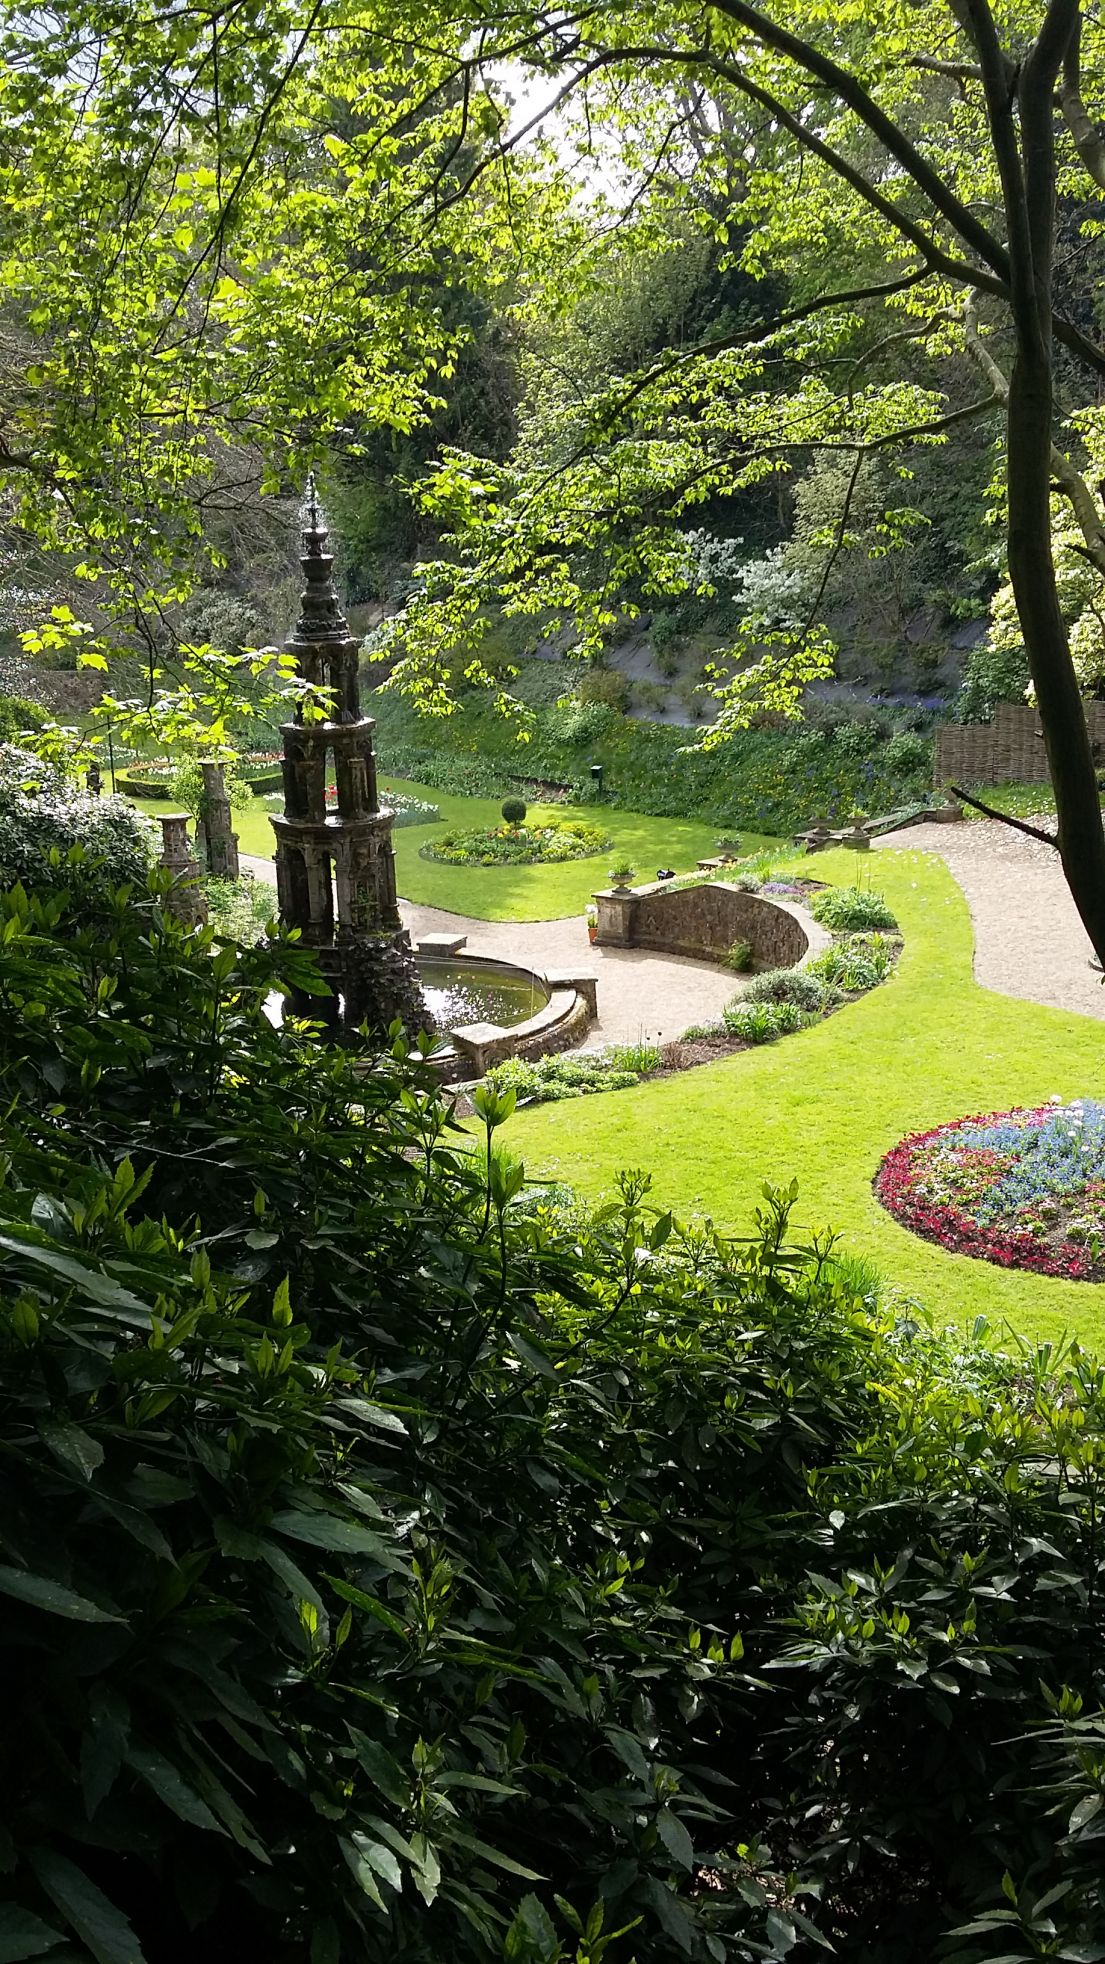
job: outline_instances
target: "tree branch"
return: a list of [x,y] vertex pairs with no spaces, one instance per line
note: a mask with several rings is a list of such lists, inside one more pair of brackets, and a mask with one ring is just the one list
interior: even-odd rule
[[[1057,488],[1070,504],[1085,543],[1085,555],[1105,579],[1105,525],[1091,490],[1084,477],[1053,440],[1050,447],[1051,468]],[[1010,387],[1008,378],[990,353],[979,333],[974,296],[967,294],[964,306],[964,334],[967,353],[991,383],[996,398],[1008,406]]]
[[876,102],[854,74],[804,40],[780,26],[744,0],[714,0],[718,11],[741,25],[765,47],[775,50],[824,84],[860,118],[971,250],[1003,280],[1009,279],[1008,257],[1002,245],[955,193],[901,129]]
[[[779,99],[735,63],[711,56],[706,66],[759,105],[804,148],[816,155],[915,248],[932,271],[1008,299],[1008,264],[997,277],[944,251],[937,241],[873,184],[866,176],[798,117]],[[1105,351],[1100,360],[1105,370]]]
[[949,786],[955,798],[975,809],[985,816],[1040,841],[1056,851],[1060,851],[1059,838],[1027,822],[1001,812],[968,793],[953,783]]
[[1100,188],[1105,189],[1105,137],[1086,109],[1081,91],[1081,18],[1076,21],[1064,58],[1062,82],[1058,94],[1059,105],[1081,160],[1089,176]]

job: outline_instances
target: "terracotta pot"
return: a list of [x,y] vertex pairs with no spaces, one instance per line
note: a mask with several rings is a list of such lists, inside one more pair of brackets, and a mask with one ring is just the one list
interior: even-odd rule
[[597,938],[598,931],[597,924],[588,924],[588,938],[590,943],[594,944]]

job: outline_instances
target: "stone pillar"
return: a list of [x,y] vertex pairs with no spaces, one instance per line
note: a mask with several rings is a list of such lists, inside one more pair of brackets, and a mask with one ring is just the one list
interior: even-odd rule
[[201,869],[192,854],[188,834],[188,813],[175,813],[160,816],[163,840],[160,864],[171,875],[173,886],[166,903],[170,911],[183,921],[192,925],[207,921],[206,900],[200,885]]
[[334,893],[331,860],[329,854],[315,845],[307,844],[301,851],[306,870],[308,901],[308,918],[303,924],[303,941],[317,947],[327,947],[332,944],[334,935]]
[[219,762],[204,761],[201,766],[204,786],[201,805],[204,839],[204,850],[208,872],[213,877],[237,882],[240,876],[237,836],[232,829],[231,808],[226,789],[224,768]]
[[596,940],[599,945],[630,946],[633,942],[633,924],[638,905],[638,895],[631,889],[613,889],[596,892],[592,898],[597,907],[597,930]]

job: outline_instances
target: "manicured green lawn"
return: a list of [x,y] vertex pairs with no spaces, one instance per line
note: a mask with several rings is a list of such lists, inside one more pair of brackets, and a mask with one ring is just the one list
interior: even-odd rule
[[[820,1025],[771,1045],[634,1090],[525,1110],[515,1116],[502,1135],[534,1174],[561,1177],[591,1196],[608,1189],[618,1168],[641,1163],[654,1173],[656,1199],[683,1214],[706,1214],[729,1229],[747,1224],[764,1182],[800,1181],[795,1219],[805,1229],[838,1228],[849,1250],[867,1257],[890,1283],[923,1302],[942,1320],[961,1322],[983,1313],[995,1327],[1007,1321],[1025,1336],[1055,1337],[1066,1328],[1099,1347],[1105,1342],[1105,1287],[1036,1277],[945,1252],[905,1231],[875,1202],[870,1183],[881,1157],[898,1138],[962,1114],[1044,1102],[1051,1094],[1105,1096],[1105,1024],[985,992],[971,978],[972,938],[967,905],[941,861],[918,853],[887,851],[870,861],[870,882],[885,892],[907,937],[894,979]],[[846,884],[856,878],[856,858],[839,852],[818,857],[817,876]]]
[[[603,806],[571,807],[571,814],[603,827],[614,841],[612,847],[598,857],[546,867],[457,867],[420,858],[420,847],[435,833],[501,823],[498,801],[452,795],[390,778],[390,787],[410,793],[440,808],[441,820],[427,827],[401,827],[394,832],[399,893],[405,899],[486,920],[539,920],[581,914],[594,890],[608,885],[608,868],[623,855],[633,860],[640,881],[654,878],[657,868],[672,866],[678,873],[693,869],[698,859],[714,853],[719,828],[702,823],[644,816]],[[274,843],[268,808],[259,800],[234,817],[242,852],[272,858]],[[751,853],[779,843],[746,833],[740,835],[742,850]],[[564,806],[530,806],[534,818],[565,816]],[[145,803],[142,807],[156,816],[159,806]]]
[[[818,1026],[777,1043],[637,1089],[518,1112],[507,1129],[506,1142],[526,1157],[533,1175],[563,1178],[591,1196],[608,1189],[618,1168],[642,1162],[654,1173],[656,1199],[683,1214],[703,1214],[736,1231],[748,1222],[764,1181],[800,1183],[796,1220],[806,1230],[838,1228],[848,1249],[871,1260],[890,1284],[927,1305],[942,1320],[967,1321],[980,1314],[1034,1338],[1075,1331],[1097,1347],[1105,1343],[1105,1288],[1032,1276],[948,1253],[906,1232],[875,1202],[870,1183],[882,1155],[902,1136],[959,1115],[1086,1094],[1105,1097],[1105,1025],[986,992],[973,981],[971,927],[965,901],[942,862],[922,854],[893,850],[863,861],[861,877],[886,892],[907,938],[893,981]],[[436,826],[401,828],[395,835],[400,892],[408,899],[489,920],[538,920],[579,913],[617,855],[629,855],[644,878],[664,864],[684,871],[715,848],[714,827],[593,807],[586,815],[607,825],[615,844],[599,858],[544,868],[457,868],[419,858],[419,847],[435,831],[496,822],[498,805],[390,781],[440,807]],[[235,818],[243,851],[270,857],[274,843],[266,806],[259,802]],[[854,856],[839,852],[818,856],[816,876],[849,884],[860,870]],[[748,853],[784,843],[741,835]]]

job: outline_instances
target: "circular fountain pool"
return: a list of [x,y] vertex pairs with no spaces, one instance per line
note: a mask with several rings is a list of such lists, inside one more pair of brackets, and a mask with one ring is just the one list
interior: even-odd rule
[[444,1034],[473,1023],[488,1023],[507,1028],[529,1019],[549,1003],[549,989],[531,972],[488,959],[469,961],[430,958],[418,961],[425,999],[437,1029]]

